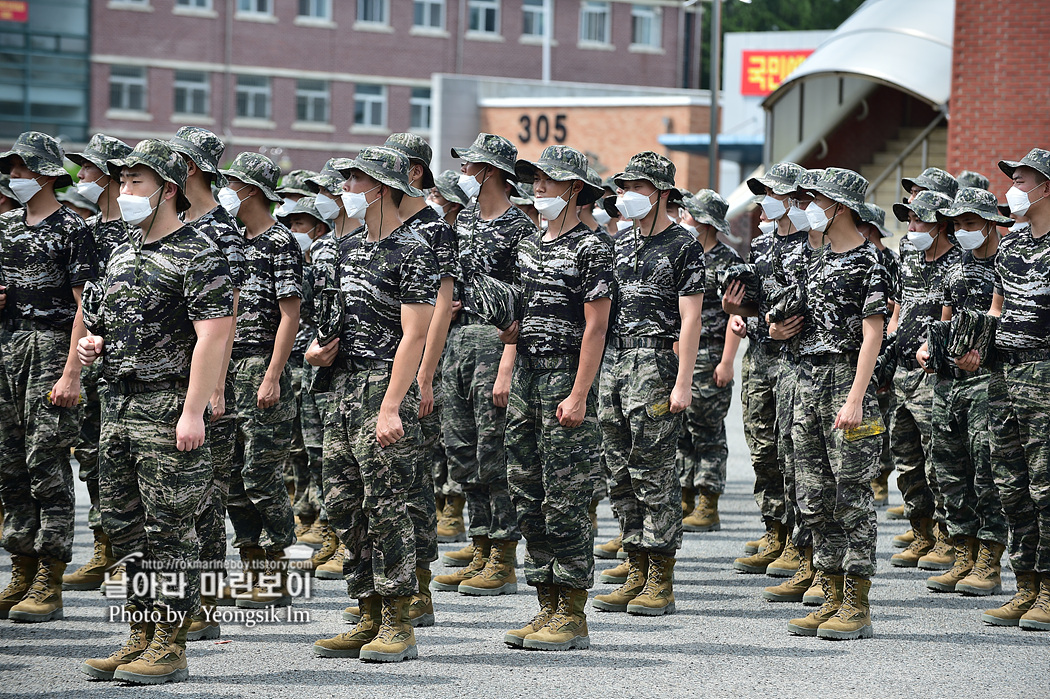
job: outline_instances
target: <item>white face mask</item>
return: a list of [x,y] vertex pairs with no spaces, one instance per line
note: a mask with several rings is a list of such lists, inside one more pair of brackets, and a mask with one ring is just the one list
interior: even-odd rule
[[461,173],[458,178],[458,185],[469,198],[476,198],[480,192],[482,185],[482,183],[477,180],[476,176],[469,175],[465,173]]
[[431,200],[427,202],[427,203],[430,208],[436,212],[442,219],[445,215],[445,207],[442,206],[435,201]]
[[382,185],[378,185],[363,193],[347,192],[344,191],[341,196],[346,213],[349,218],[361,219],[370,205],[367,199],[366,194],[377,189]]
[[808,216],[805,210],[793,205],[789,210],[787,214],[792,225],[799,231],[810,231],[810,225]]
[[26,204],[38,193],[42,190],[42,186],[38,183],[36,179],[28,178],[11,178],[9,181],[9,186],[18,201],[22,204]]
[[152,196],[163,189],[163,185],[153,192],[150,196],[143,196],[123,194],[118,196],[117,202],[120,209],[122,218],[128,223],[132,225],[137,225],[146,219],[154,211],[154,207],[149,203]]
[[781,218],[787,211],[783,202],[771,196],[767,195],[761,200],[760,205],[767,219],[775,221]]
[[334,199],[322,193],[317,193],[315,200],[315,206],[319,214],[326,220],[333,220],[337,218],[340,212],[339,205]]
[[307,233],[293,233],[293,236],[300,246],[304,253],[311,246],[312,240]]
[[102,175],[94,181],[81,182],[76,185],[77,192],[83,197],[96,205],[105,188],[99,185],[98,181],[107,175]]
[[617,231],[620,232],[629,229],[633,226],[632,222],[628,220],[626,221],[622,220],[617,222]]
[[1024,229],[1028,224],[1021,222],[1016,222],[1008,229],[1010,233],[1015,233]]
[[773,233],[776,229],[776,221],[759,221],[758,227],[762,234],[768,234]]
[[1045,194],[1034,202],[1030,201],[1028,192],[1022,191],[1013,185],[1006,193],[1006,197],[1011,213],[1021,216],[1025,216],[1031,205],[1045,198]]
[[296,201],[286,197],[283,200],[282,204],[274,210],[274,217],[282,217],[290,214],[295,209]]
[[978,248],[986,242],[985,228],[981,228],[976,230],[959,229],[955,231],[955,236],[960,246],[964,250],[973,250]]
[[687,231],[694,237],[699,237],[699,233],[698,229],[694,226],[683,222],[679,222],[679,225]]
[[592,211],[592,215],[598,224],[605,226],[611,221],[611,217],[602,206],[595,206]]
[[222,187],[218,193],[218,199],[220,204],[232,216],[236,217],[242,202],[237,192],[241,190],[234,190],[229,187]]
[[[553,197],[534,197],[534,205],[541,217],[547,220],[554,220],[562,213],[567,205],[567,201],[561,195]],[[570,185],[562,194],[571,193],[571,182]]]
[[823,209],[815,202],[811,202],[805,211],[811,229],[820,232],[824,232],[830,223],[830,221],[825,212],[829,209],[837,205],[834,203]]
[[928,250],[933,244],[936,238],[925,231],[909,231],[907,235],[909,240],[919,252]]
[[653,204],[650,199],[651,195],[647,196],[633,191],[629,191],[617,196],[616,201],[616,207],[622,216],[629,219],[640,219],[649,214],[653,207]]

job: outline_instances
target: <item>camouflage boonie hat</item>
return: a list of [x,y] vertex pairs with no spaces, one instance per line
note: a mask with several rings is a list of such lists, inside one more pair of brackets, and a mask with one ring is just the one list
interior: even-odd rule
[[812,189],[812,185],[816,183],[824,173],[824,169],[820,168],[804,169],[797,175],[795,185],[795,192],[802,190]]
[[603,193],[602,187],[593,183],[589,177],[588,158],[581,152],[568,146],[554,145],[545,148],[536,162],[520,159],[516,162],[515,167],[519,182],[534,184],[537,169],[552,179],[559,182],[578,180],[584,185],[576,200],[579,205],[588,205],[597,200]]
[[305,214],[314,218],[326,226],[330,232],[335,228],[331,220],[323,218],[316,208],[316,196],[305,196],[296,201],[295,205],[292,209],[277,216],[278,220],[286,225],[289,218],[295,214]]
[[451,170],[445,170],[436,177],[434,186],[442,197],[448,201],[456,203],[463,207],[469,206],[469,199],[459,186],[457,173]]
[[308,186],[307,179],[319,174],[313,171],[304,169],[296,169],[284,175],[276,192],[281,195],[294,194],[299,194],[307,197],[313,193]]
[[383,146],[396,151],[407,157],[412,162],[417,162],[424,166],[424,173],[420,185],[420,189],[429,189],[434,187],[434,176],[430,168],[432,160],[432,148],[426,140],[416,134],[408,133],[395,133],[388,136]]
[[711,225],[724,234],[728,234],[730,229],[729,225],[725,218],[728,207],[726,200],[713,190],[707,189],[701,189],[694,195],[690,195],[683,198],[681,205],[698,223]]
[[10,199],[15,203],[21,206],[14,194],[9,185],[10,177],[6,174],[0,174],[0,194]]
[[886,230],[885,225],[885,217],[886,213],[884,209],[872,203],[864,203],[858,213],[862,222],[868,223],[873,225],[879,230],[881,238],[892,237],[892,233]]
[[997,200],[994,194],[985,189],[970,187],[965,187],[959,190],[952,205],[948,208],[940,210],[936,213],[937,217],[943,219],[954,218],[966,213],[972,213],[987,221],[1008,226],[1014,223],[1013,219],[999,213]]
[[950,198],[955,196],[959,186],[955,178],[944,170],[934,167],[928,167],[919,175],[913,178],[905,178],[900,181],[905,191],[910,193],[912,186],[917,186],[923,189],[939,192]]
[[79,166],[90,164],[102,170],[104,174],[119,179],[119,173],[111,173],[107,166],[109,161],[119,159],[128,155],[132,150],[131,146],[120,140],[97,132],[91,138],[85,149],[78,153],[71,153],[67,155],[68,159]]
[[237,179],[244,183],[258,187],[269,201],[279,202],[283,200],[275,191],[281,176],[281,169],[270,159],[264,155],[252,152],[242,152],[234,160],[228,169],[220,170],[220,174]]
[[1033,168],[1048,178],[1050,178],[1050,151],[1039,148],[1034,148],[1019,161],[1011,161],[1005,160],[999,161],[998,166],[1007,176],[1012,178],[1015,170],[1019,167],[1026,166]]
[[108,161],[108,170],[119,174],[120,169],[143,165],[152,170],[165,181],[175,184],[178,191],[176,197],[176,210],[180,212],[190,208],[190,203],[185,194],[185,186],[189,168],[178,153],[172,149],[168,142],[156,139],[145,139],[137,144],[125,157]]
[[349,173],[353,170],[358,170],[371,177],[382,184],[399,190],[411,197],[423,197],[423,192],[409,184],[409,159],[399,152],[385,147],[366,147],[360,151],[357,157],[344,166],[340,166],[339,171],[345,178],[349,178]]
[[533,185],[529,183],[513,182],[511,184],[515,193],[508,196],[511,203],[517,206],[530,206],[534,205],[534,192]]
[[193,126],[184,126],[179,129],[170,141],[172,148],[177,152],[185,155],[193,160],[197,168],[214,176],[214,181],[217,186],[223,187],[226,183],[219,169],[219,164],[225,149],[225,144],[216,134],[204,128]]
[[938,223],[937,212],[951,207],[952,199],[942,193],[932,190],[925,190],[920,192],[911,203],[894,203],[893,212],[896,218],[903,223],[908,221],[908,211],[914,212],[919,220],[925,223]]
[[71,186],[56,195],[56,199],[60,202],[79,208],[85,209],[95,214],[99,212],[98,206],[78,193],[76,187]]
[[660,191],[670,191],[668,202],[677,201],[681,198],[681,194],[675,186],[674,180],[676,171],[675,165],[667,158],[652,151],[646,151],[632,156],[624,171],[614,176],[613,180],[617,187],[622,187],[622,182],[643,180],[649,182]]
[[470,163],[482,163],[494,166],[508,174],[509,179],[516,180],[515,163],[517,156],[517,150],[509,140],[501,136],[484,133],[480,133],[471,146],[464,148],[451,148],[452,157],[464,160]]
[[10,150],[0,154],[0,172],[10,174],[13,158],[19,156],[29,170],[39,175],[58,178],[54,185],[56,190],[72,185],[72,178],[63,166],[64,152],[59,142],[49,135],[36,131],[28,131],[20,134]]
[[487,275],[478,273],[471,278],[470,295],[470,304],[484,320],[502,330],[506,330],[514,321],[521,319],[522,305],[522,290],[516,286]]
[[762,177],[752,177],[747,180],[747,186],[753,193],[760,196],[765,195],[766,186],[777,195],[785,195],[796,191],[799,175],[806,170],[793,162],[779,162],[770,167],[769,173]]
[[989,178],[980,173],[966,170],[960,173],[956,179],[960,189],[968,187],[988,190],[990,185]]
[[604,189],[608,189],[614,195],[617,193],[618,187],[612,175],[602,180],[601,184]]
[[812,177],[807,175],[801,188],[816,192],[836,202],[844,205],[859,214],[861,209],[868,186],[868,181],[856,172],[844,168],[829,167],[820,172],[818,176]]
[[348,158],[333,158],[328,161],[319,173],[306,179],[306,185],[314,195],[323,190],[329,193],[337,193],[341,191],[345,178],[339,170],[343,167],[347,166],[353,161]]

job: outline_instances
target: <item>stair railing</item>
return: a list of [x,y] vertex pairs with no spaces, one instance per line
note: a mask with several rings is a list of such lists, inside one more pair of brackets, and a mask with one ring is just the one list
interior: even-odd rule
[[946,117],[946,110],[942,109],[932,121],[910,142],[905,146],[897,157],[870,183],[867,191],[869,198],[873,197],[879,185],[894,173],[898,183],[903,177],[903,162],[917,147],[922,146],[921,156],[922,170],[926,169],[928,162],[929,145],[928,138],[933,131]]

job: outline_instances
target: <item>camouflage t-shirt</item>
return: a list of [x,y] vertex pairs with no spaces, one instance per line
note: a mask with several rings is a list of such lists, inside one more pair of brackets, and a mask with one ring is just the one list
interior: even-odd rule
[[985,314],[990,307],[996,280],[995,269],[996,253],[984,259],[975,257],[972,252],[967,251],[962,253],[959,261],[948,270],[943,283],[943,305],[960,310],[971,310]]
[[474,311],[468,302],[474,295],[466,291],[474,274],[482,273],[508,283],[519,283],[517,272],[517,249],[521,240],[536,231],[535,225],[521,210],[513,206],[493,220],[483,220],[480,215],[480,205],[476,202],[459,213],[455,229],[460,271],[456,284],[456,298],[464,302],[464,311],[473,315]]
[[302,298],[303,256],[302,249],[285,226],[279,222],[254,238],[245,240],[245,258],[248,273],[240,293],[234,345],[239,348],[264,347],[268,357],[274,343],[281,318],[279,304],[280,299],[295,297]]
[[303,293],[300,305],[300,317],[299,328],[293,346],[291,356],[301,361],[305,352],[309,347],[316,335],[316,327],[314,319],[314,304],[315,284],[312,264],[304,263],[303,272]]
[[681,323],[679,308],[679,297],[704,293],[704,270],[703,249],[699,242],[681,226],[673,224],[653,236],[642,236],[633,228],[615,237],[614,266],[616,289],[616,316],[612,324],[613,334],[619,337],[650,337],[671,340],[678,340]]
[[[137,250],[139,242],[121,244],[114,252],[108,265],[102,286],[101,314],[104,331],[103,377],[110,382],[122,380],[149,381],[188,380],[192,355],[197,338],[192,321],[231,316],[233,311],[233,292],[228,263],[221,251],[206,237],[189,225],[183,227],[159,240],[144,244]],[[133,234],[137,240],[142,232],[137,230]]]
[[997,278],[995,292],[1004,297],[1003,309],[996,336],[996,346],[1008,351],[1050,348],[1050,239],[1050,233],[1034,239],[1030,228],[1012,233],[1001,241],[995,267]]
[[[796,231],[787,235],[774,234],[771,254],[772,262],[772,277],[770,283],[763,283],[764,295],[760,311],[764,319],[785,288],[806,289],[807,269],[809,260],[816,252],[809,243],[809,233],[804,231]],[[798,351],[802,333],[780,343],[780,349],[793,353]],[[808,321],[808,315],[804,323]],[[768,334],[768,324],[766,330]]]
[[868,317],[888,314],[888,277],[877,250],[872,243],[865,241],[853,249],[840,253],[834,252],[829,244],[811,255],[807,275],[807,299],[809,306],[809,316],[800,336],[799,352],[803,355],[836,354],[859,351],[863,340],[863,320]]
[[960,250],[953,247],[932,262],[927,261],[925,253],[914,250],[902,254],[901,267],[900,311],[897,333],[897,349],[900,357],[912,357],[925,341],[928,320],[940,320],[943,303],[943,283],[949,269],[959,261]]
[[451,226],[431,208],[427,206],[406,220],[405,223],[414,226],[428,243],[434,252],[438,267],[438,274],[440,279],[449,278],[457,278],[459,274],[459,268],[457,263],[455,235]]
[[762,286],[762,297],[759,303],[759,314],[746,319],[748,337],[750,342],[778,348],[780,343],[769,337],[769,327],[765,319],[766,310],[764,299],[772,294],[776,288],[773,276],[773,258],[775,247],[774,233],[764,233],[751,240],[749,262],[755,266],[755,270]]
[[531,356],[560,355],[579,355],[585,328],[584,304],[600,298],[612,298],[612,254],[610,248],[582,223],[552,240],[543,240],[543,233],[537,232],[523,239],[518,248],[518,266],[524,289],[523,298],[524,312],[517,343],[518,352]]
[[93,238],[83,219],[65,207],[61,207],[34,227],[26,224],[24,208],[16,209],[0,216],[0,262],[4,283],[7,287],[7,300],[4,312],[6,318],[32,320],[52,325],[66,325],[72,323],[77,311],[77,304],[72,289],[83,285],[96,275],[95,248]]
[[392,362],[402,337],[401,308],[402,304],[435,303],[438,284],[436,257],[427,242],[413,226],[403,225],[386,237],[376,242],[369,242],[363,232],[346,235],[338,241],[339,263],[337,284],[343,295],[344,313],[339,351],[341,355]]
[[899,297],[900,289],[901,266],[900,255],[894,250],[889,248],[885,248],[879,251],[880,258],[883,265],[887,271],[889,282],[889,298],[895,302]]
[[244,236],[238,228],[235,219],[221,206],[217,206],[203,216],[190,224],[202,231],[226,256],[229,263],[232,284],[235,289],[242,289],[247,275],[245,252],[246,241]]
[[720,352],[724,342],[729,316],[722,308],[719,279],[719,274],[732,265],[741,263],[741,258],[733,249],[718,241],[710,251],[704,253],[705,276],[701,344],[718,346]]
[[96,214],[84,222],[91,231],[94,242],[97,269],[95,275],[95,279],[101,279],[105,271],[108,261],[116,249],[122,244],[131,240],[131,232],[137,229],[120,218],[110,221],[101,221],[101,214]]

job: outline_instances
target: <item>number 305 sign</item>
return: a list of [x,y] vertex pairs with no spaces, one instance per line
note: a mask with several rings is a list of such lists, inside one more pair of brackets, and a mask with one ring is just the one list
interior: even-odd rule
[[518,138],[521,143],[529,143],[534,140],[540,143],[545,144],[551,141],[561,144],[567,140],[567,114],[557,114],[552,117],[545,114],[535,116],[521,115],[518,121],[521,129],[518,134]]

